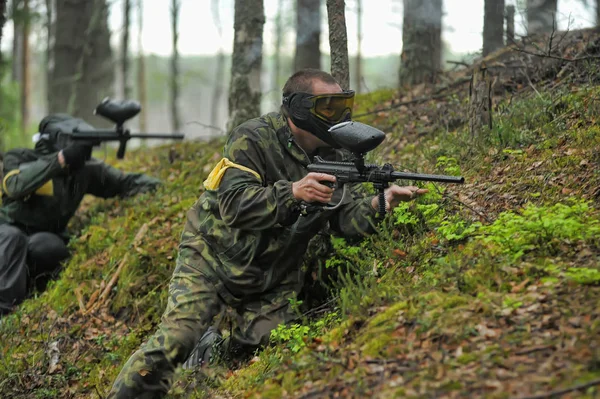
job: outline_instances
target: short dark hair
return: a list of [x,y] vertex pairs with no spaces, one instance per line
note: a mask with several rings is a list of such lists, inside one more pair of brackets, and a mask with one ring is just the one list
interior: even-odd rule
[[284,97],[296,92],[301,92],[312,93],[313,89],[312,84],[314,80],[319,80],[327,84],[339,84],[332,75],[322,70],[311,68],[307,68],[295,72],[287,81],[284,86],[282,91]]

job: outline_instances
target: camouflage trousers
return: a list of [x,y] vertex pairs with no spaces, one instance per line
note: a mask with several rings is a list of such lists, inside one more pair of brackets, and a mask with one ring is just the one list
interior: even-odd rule
[[233,309],[236,327],[232,335],[232,340],[239,345],[249,345],[257,347],[268,344],[270,332],[282,323],[286,323],[297,316],[290,308],[288,298],[295,293],[282,291],[266,293],[256,297],[248,297],[233,306],[225,301],[214,283],[201,270],[203,265],[190,266],[179,258],[170,283],[168,303],[156,333],[133,354],[124,366],[113,385],[109,398],[159,398],[165,396],[172,384],[176,368],[188,358],[200,338],[212,324],[217,316],[221,315],[229,309]]

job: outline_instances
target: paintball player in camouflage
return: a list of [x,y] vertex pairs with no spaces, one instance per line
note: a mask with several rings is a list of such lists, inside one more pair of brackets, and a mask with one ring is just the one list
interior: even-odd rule
[[[172,384],[175,369],[193,354],[205,362],[209,360],[210,344],[219,339],[218,333],[210,327],[217,316],[227,309],[232,310],[236,323],[229,342],[235,346],[254,348],[267,344],[272,329],[297,317],[290,307],[290,301],[302,288],[304,277],[301,265],[309,240],[328,223],[333,230],[344,236],[360,236],[375,232],[378,198],[352,198],[334,211],[324,211],[305,215],[301,213],[301,203],[329,203],[339,192],[321,183],[336,181],[334,176],[307,172],[306,168],[314,155],[336,154],[331,147],[338,147],[329,136],[328,128],[351,117],[354,92],[344,92],[330,73],[309,69],[296,72],[284,85],[282,113],[271,113],[241,124],[229,134],[223,156],[204,183],[206,190],[188,212],[187,221],[182,234],[176,266],[170,283],[168,303],[156,332],[127,362],[114,383],[109,398],[152,398],[165,396]],[[385,193],[388,210],[424,192],[416,187],[390,186]]]
[[2,198],[0,209],[0,314],[8,313],[24,299],[37,278],[45,282],[49,274],[57,272],[61,262],[70,256],[66,244],[68,240],[67,224],[76,211],[85,194],[106,198],[118,196],[128,196],[155,189],[161,182],[157,179],[137,173],[124,173],[98,160],[91,158],[92,147],[84,142],[73,143],[63,131],[77,129],[90,130],[94,129],[82,120],[61,113],[44,118],[40,124],[41,139],[36,142],[35,150],[20,148],[8,151],[4,156],[3,177],[0,183]]

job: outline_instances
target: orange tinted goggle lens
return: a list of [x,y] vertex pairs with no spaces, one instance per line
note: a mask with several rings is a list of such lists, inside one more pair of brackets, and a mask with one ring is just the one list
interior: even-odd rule
[[351,114],[354,101],[354,92],[350,92],[344,93],[330,95],[318,96],[313,97],[314,106],[311,111],[318,117],[330,122],[339,122],[341,121]]

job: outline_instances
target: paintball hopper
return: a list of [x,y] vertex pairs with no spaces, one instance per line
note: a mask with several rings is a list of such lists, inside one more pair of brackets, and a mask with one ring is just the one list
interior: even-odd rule
[[329,132],[334,141],[340,145],[344,149],[348,150],[357,155],[362,155],[376,148],[385,139],[385,133],[378,129],[362,123],[353,121],[347,121],[335,125],[330,128]]
[[120,101],[112,100],[107,97],[95,108],[94,114],[101,116],[112,121],[118,126],[122,126],[126,120],[133,118],[141,111],[141,106],[139,102],[130,100]]

